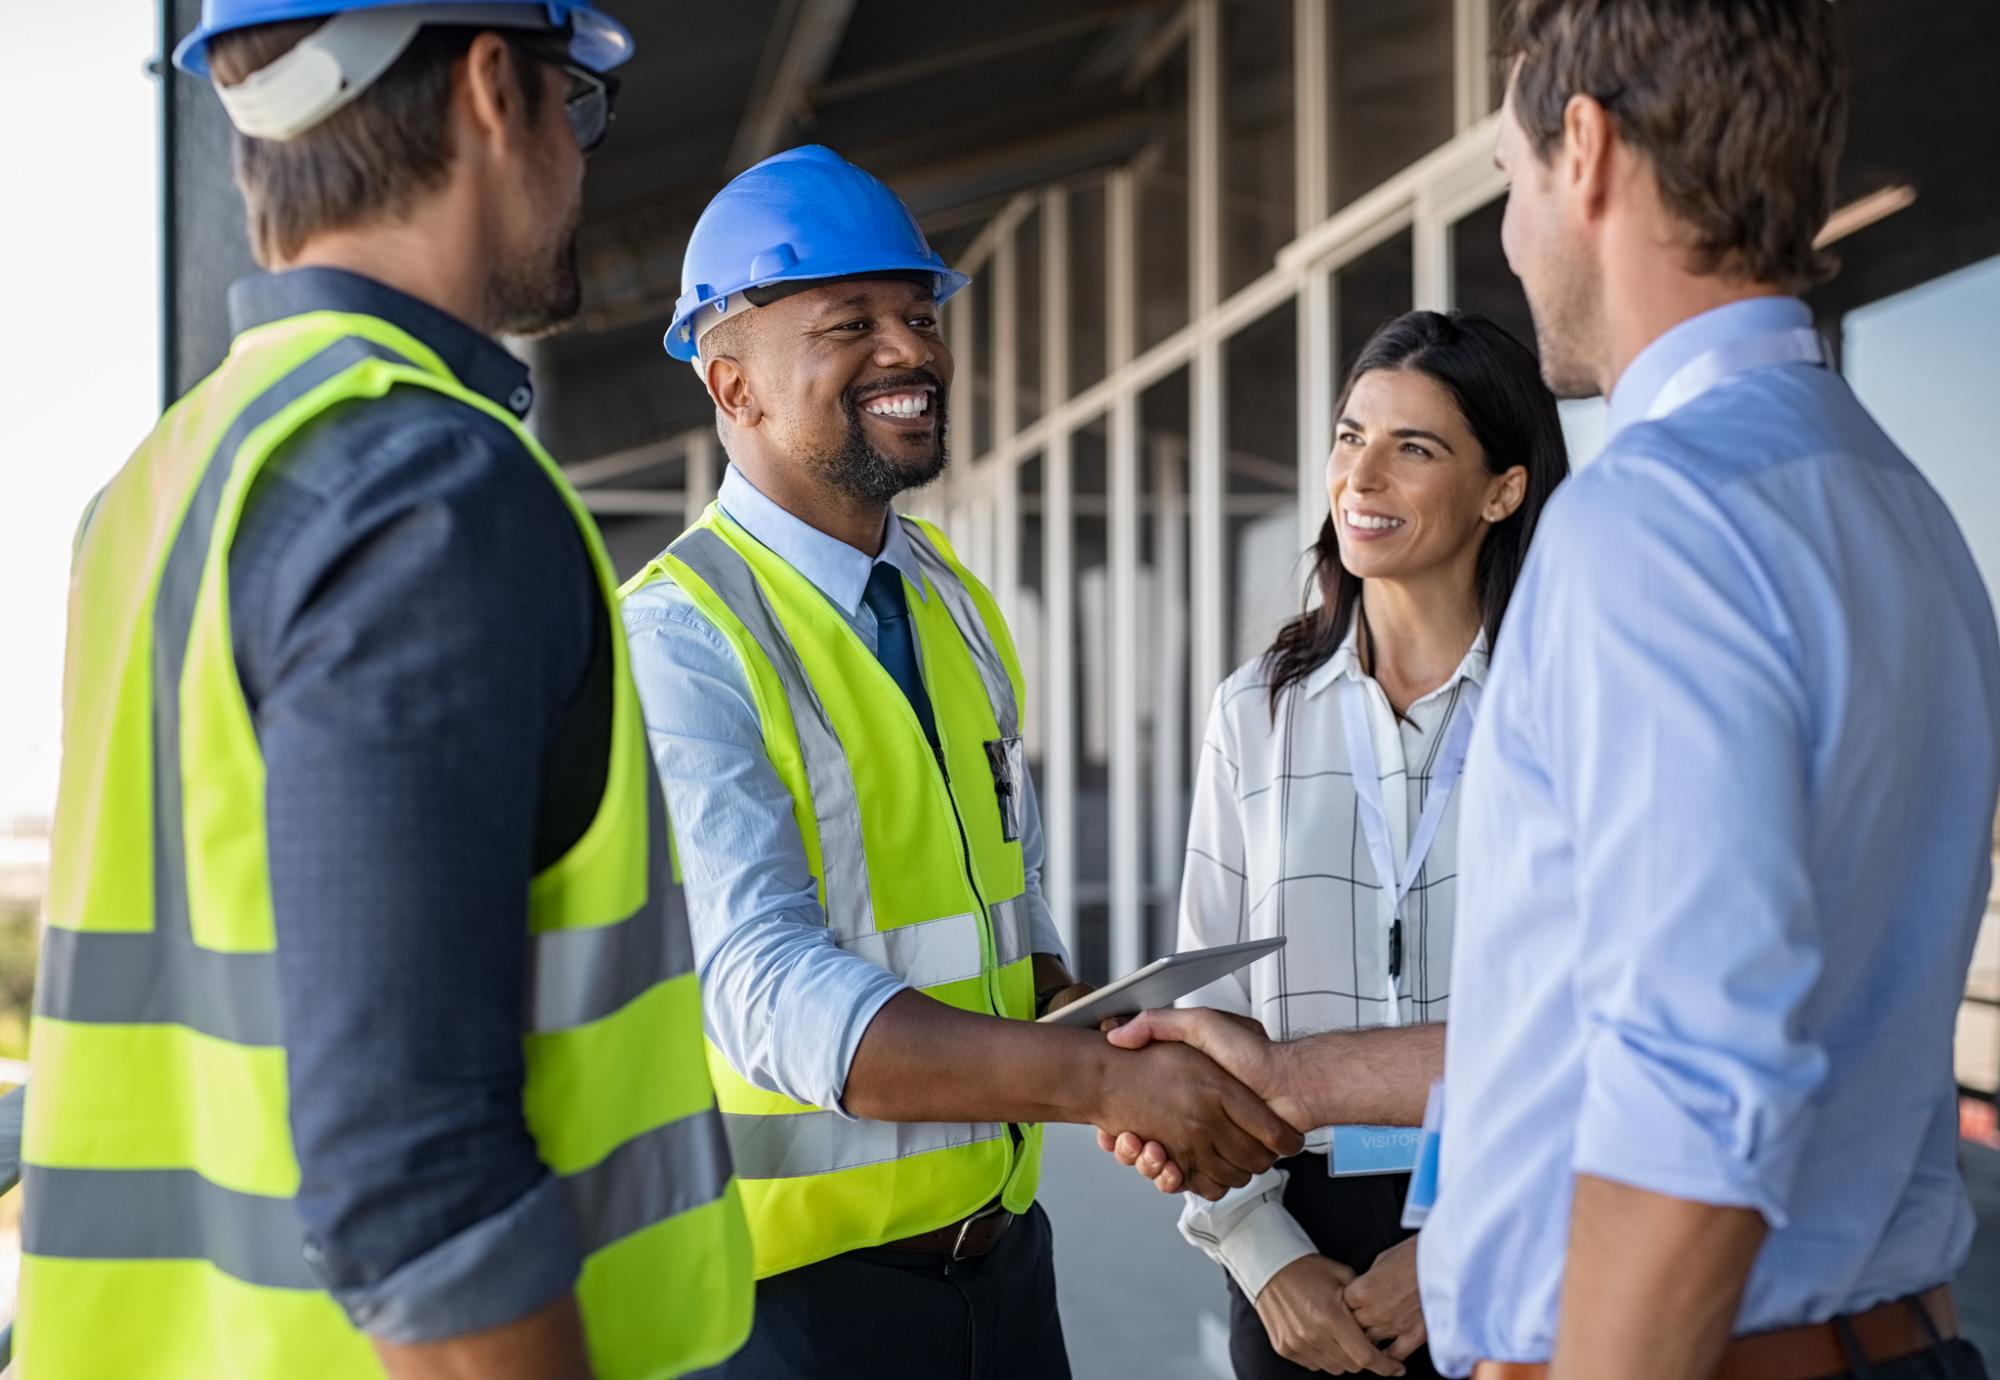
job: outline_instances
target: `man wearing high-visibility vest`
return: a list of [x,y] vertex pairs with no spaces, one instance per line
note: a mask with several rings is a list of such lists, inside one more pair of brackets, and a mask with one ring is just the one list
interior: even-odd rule
[[526,370],[490,337],[544,330],[577,309],[573,242],[586,154],[604,135],[629,34],[590,3],[212,0],[175,61],[214,80],[231,122],[261,275],[232,290],[235,339],[223,365],[179,402],[93,504],[79,533],[71,594],[63,760],[26,1123],[19,1367],[32,1380],[676,1377],[728,1356],[750,1325],[750,1243],[700,1042],[700,998],[666,829],[599,534],[521,419],[533,401]]
[[893,497],[941,472],[952,361],[937,327],[939,304],[967,281],[940,260],[889,188],[823,147],[784,152],[743,173],[712,201],[691,235],[668,351],[701,373],[732,465],[709,512],[626,588],[625,619],[646,716],[681,844],[715,1080],[751,1225],[759,1278],[756,1328],[743,1351],[708,1375],[753,1380],[1067,1376],[1047,1217],[1034,1205],[1044,1120],[1118,1126],[1130,1114],[1196,1163],[1194,1186],[1216,1197],[1300,1142],[1258,1099],[1203,1058],[1134,1062],[1094,1032],[1033,1024],[1034,1015],[1079,995],[1040,893],[1041,827],[1022,752],[1023,681],[1000,610],[936,528],[896,515]]

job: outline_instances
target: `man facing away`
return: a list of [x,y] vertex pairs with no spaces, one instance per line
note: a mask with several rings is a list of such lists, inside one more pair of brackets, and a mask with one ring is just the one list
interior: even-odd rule
[[[1948,1282],[1965,1261],[1974,1221],[1955,1161],[1954,1017],[1989,885],[2000,653],[1985,587],[1945,506],[1834,373],[1797,293],[1828,271],[1813,243],[1831,208],[1845,103],[1833,8],[1824,0],[1522,0],[1506,34],[1512,70],[1496,156],[1512,181],[1503,242],[1533,307],[1545,376],[1561,396],[1608,395],[1611,440],[1549,507],[1498,650],[1467,773],[1460,884],[1466,900],[1445,1069],[1440,1193],[1421,1237],[1418,1271],[1434,1353],[1446,1371],[1496,1377],[1983,1377],[1981,1359],[1956,1333]],[[1300,1124],[1416,1120],[1437,1054],[1421,1037],[1334,1035],[1275,1050],[1207,1015],[1148,1016],[1113,1039],[1196,1038]],[[1170,1157],[1126,1141],[1120,1150],[1171,1185]]]
[[1090,1031],[1034,1025],[1032,1017],[1078,995],[1039,890],[1042,831],[1022,752],[1023,678],[999,608],[934,527],[897,516],[891,500],[941,473],[953,364],[938,327],[939,303],[966,280],[943,265],[888,187],[823,147],[784,152],[743,173],[712,201],[692,234],[668,350],[700,371],[732,462],[715,506],[628,587],[624,616],[686,876],[717,1089],[741,1177],[760,1279],[755,1332],[744,1351],[714,1374],[748,1380],[1067,1375],[1046,1216],[1034,1204],[1043,1120],[1148,1125],[1185,1160],[1192,1184],[1216,1196],[1300,1142],[1257,1098],[1191,1049],[1174,1062],[1140,1063]]
[[749,1242],[700,1043],[700,997],[600,538],[521,419],[532,399],[526,370],[490,337],[547,330],[578,307],[573,245],[586,154],[603,136],[627,32],[590,4],[361,4],[212,0],[177,61],[213,78],[237,131],[237,163],[263,275],[232,290],[235,339],[225,363],[176,405],[94,504],[79,535],[71,598],[64,750],[25,1139],[21,1366],[38,1378],[271,1377],[526,1380],[675,1376],[728,1355],[749,1329]]

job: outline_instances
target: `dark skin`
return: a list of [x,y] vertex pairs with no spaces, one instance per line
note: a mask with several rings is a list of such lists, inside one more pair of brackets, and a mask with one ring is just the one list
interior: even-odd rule
[[[890,514],[889,500],[858,492],[821,461],[848,444],[857,415],[861,438],[874,453],[872,471],[915,484],[934,475],[942,463],[941,416],[954,371],[929,289],[907,281],[868,279],[831,281],[734,317],[701,347],[703,373],[731,460],[762,493],[813,527],[871,556],[880,554]],[[1245,1086],[1197,1049],[1165,1042],[1140,1050],[1118,1050],[1094,1032],[977,1015],[946,1006],[912,990],[889,1000],[870,1022],[849,1069],[843,1103],[855,1116],[884,1121],[1050,1121],[1148,1129],[1144,1137],[1170,1147],[1192,1190],[1215,1198],[1302,1145],[1300,1136]],[[1051,954],[1034,958],[1036,990],[1062,989],[1053,1007],[1087,993]],[[901,416],[877,415],[893,401],[901,400]]]

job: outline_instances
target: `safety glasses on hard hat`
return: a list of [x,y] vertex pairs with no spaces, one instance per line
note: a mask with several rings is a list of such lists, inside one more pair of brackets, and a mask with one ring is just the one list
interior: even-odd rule
[[569,79],[570,85],[564,97],[565,114],[578,147],[586,155],[591,154],[604,143],[615,116],[619,84],[616,78],[595,72],[570,60],[566,56],[543,51],[531,44],[519,44],[519,49],[540,63],[560,69]]

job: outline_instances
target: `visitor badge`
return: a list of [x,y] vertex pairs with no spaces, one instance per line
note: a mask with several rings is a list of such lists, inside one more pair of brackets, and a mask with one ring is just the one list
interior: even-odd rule
[[1411,1172],[1417,1164],[1422,1133],[1421,1128],[1368,1125],[1338,1125],[1331,1128],[1328,1156],[1329,1173],[1334,1177]]
[[1432,1084],[1428,1095],[1418,1154],[1401,1222],[1406,1230],[1418,1230],[1423,1227],[1436,1201],[1438,1190],[1441,1135],[1444,1112],[1444,1083],[1440,1080]]

